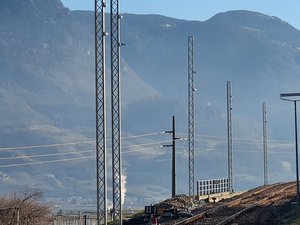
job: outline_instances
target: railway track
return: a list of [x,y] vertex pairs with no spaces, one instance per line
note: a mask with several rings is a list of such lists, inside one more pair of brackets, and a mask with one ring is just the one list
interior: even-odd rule
[[251,215],[251,211],[259,210],[263,207],[269,205],[273,205],[279,202],[283,199],[291,199],[295,194],[295,182],[291,182],[289,183],[282,183],[270,185],[254,189],[248,192],[235,197],[229,200],[226,200],[212,208],[206,209],[202,209],[202,212],[196,212],[196,215],[190,218],[181,221],[176,223],[175,225],[224,225],[231,224],[239,218],[249,214]]

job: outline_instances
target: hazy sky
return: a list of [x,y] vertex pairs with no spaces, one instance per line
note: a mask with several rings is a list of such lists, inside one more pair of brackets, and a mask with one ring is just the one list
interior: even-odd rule
[[[286,21],[300,30],[300,0],[188,0],[120,0],[121,13],[153,14],[158,14],[183,19],[205,21],[217,13],[230,10],[241,9],[256,11],[264,13],[272,16],[276,16]],[[65,6],[73,10],[81,9],[86,10],[92,10],[94,7],[94,0],[62,0]],[[109,3],[109,0],[106,1]]]

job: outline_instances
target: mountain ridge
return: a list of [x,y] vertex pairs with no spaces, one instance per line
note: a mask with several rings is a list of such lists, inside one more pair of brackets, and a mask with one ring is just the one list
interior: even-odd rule
[[[226,176],[226,106],[226,81],[231,80],[233,84],[233,92],[234,138],[248,138],[248,144],[235,143],[236,153],[235,157],[237,189],[252,187],[262,182],[262,163],[258,141],[261,136],[261,118],[260,101],[265,100],[273,111],[270,115],[270,132],[275,138],[286,134],[277,129],[288,126],[277,119],[278,115],[287,114],[289,109],[280,109],[278,93],[287,90],[297,90],[299,81],[300,53],[297,49],[299,32],[292,29],[289,25],[278,20],[269,27],[264,24],[257,27],[258,19],[252,25],[232,19],[226,22],[231,26],[224,26],[224,21],[217,22],[223,13],[208,21],[191,21],[153,15],[135,15],[125,14],[122,23],[122,41],[127,45],[121,48],[122,114],[122,130],[124,138],[124,174],[128,180],[128,185],[125,204],[132,206],[150,204],[152,200],[167,197],[170,184],[169,174],[170,164],[170,152],[159,148],[160,144],[170,142],[170,136],[161,136],[160,131],[170,129],[172,115],[176,115],[176,125],[179,134],[186,135],[187,111],[186,105],[187,85],[187,35],[195,35],[196,95],[196,131],[197,135],[196,168],[196,179],[208,179],[214,177]],[[25,1],[1,1],[0,11],[7,11],[5,4],[22,3],[18,9],[21,13],[7,12],[5,20],[0,19],[0,94],[5,100],[0,100],[2,110],[0,139],[2,147],[72,143],[80,141],[93,141],[95,133],[94,78],[94,25],[92,12],[72,11],[62,7],[60,1],[47,1],[45,6],[40,6],[41,0]],[[41,149],[45,154],[61,154],[61,158],[52,156],[47,160],[72,159],[66,163],[46,163],[42,166],[38,164],[28,167],[0,167],[0,186],[6,191],[26,185],[44,190],[49,198],[58,196],[65,200],[75,199],[79,202],[93,202],[95,190],[95,168],[93,144],[58,147],[49,147]],[[293,156],[273,157],[270,177],[271,181],[291,178],[292,172],[286,168],[293,163]],[[178,189],[180,193],[186,192],[187,154],[185,141],[178,144]],[[41,154],[36,147],[27,151],[8,151],[0,152],[1,157],[18,157],[16,163],[34,163],[43,162],[37,157],[23,157],[37,154]],[[139,135],[154,133],[158,136],[129,139]],[[284,34],[277,36],[282,30],[297,34],[294,38]],[[109,81],[109,62],[107,62],[107,76]],[[227,16],[237,12],[227,12]],[[160,196],[158,190],[164,190]],[[71,160],[82,157],[82,160]],[[34,6],[27,8],[25,4]],[[35,9],[41,9],[39,14]],[[107,92],[109,96],[109,84]]]

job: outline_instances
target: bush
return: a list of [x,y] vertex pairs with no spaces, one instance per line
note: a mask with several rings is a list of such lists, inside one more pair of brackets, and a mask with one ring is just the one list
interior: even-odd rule
[[7,197],[0,197],[0,225],[48,225],[52,223],[50,223],[51,217],[51,208],[50,204],[42,203],[38,201],[42,196],[42,192],[37,191],[26,191],[20,195],[15,193]]

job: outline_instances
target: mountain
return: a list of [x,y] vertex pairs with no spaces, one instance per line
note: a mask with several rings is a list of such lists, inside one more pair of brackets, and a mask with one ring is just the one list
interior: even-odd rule
[[[187,130],[187,36],[195,35],[196,95],[196,180],[227,177],[226,108],[226,81],[231,80],[233,85],[234,178],[237,191],[262,184],[263,175],[261,101],[267,101],[270,142],[269,176],[271,182],[293,179],[294,162],[291,142],[283,143],[276,139],[291,139],[293,120],[284,119],[281,115],[292,115],[292,108],[279,101],[279,93],[298,91],[300,59],[300,31],[278,18],[251,11],[231,11],[218,14],[205,22],[181,20],[157,15],[143,15],[123,14],[121,40],[126,44],[121,50],[123,168],[127,189],[125,206],[135,207],[153,203],[170,195],[171,152],[160,145],[169,143],[170,137],[160,132],[171,128],[171,116],[176,115],[177,136],[186,137]],[[0,161],[0,178],[1,194],[27,186],[45,191],[45,198],[54,200],[60,207],[65,204],[82,205],[95,203],[95,143],[94,40],[94,28],[93,13],[88,11],[71,11],[63,6],[59,0],[5,0],[0,2],[0,128]],[[178,193],[187,193],[187,144],[185,140],[177,143],[177,165]],[[109,84],[110,67],[107,59],[107,80]],[[108,99],[108,113],[110,107]]]

